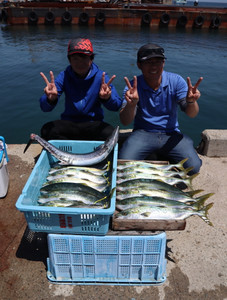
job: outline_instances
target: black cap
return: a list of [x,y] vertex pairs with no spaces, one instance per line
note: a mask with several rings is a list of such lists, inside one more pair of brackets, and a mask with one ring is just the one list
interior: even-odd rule
[[138,62],[142,62],[148,59],[156,57],[159,58],[167,59],[166,58],[164,55],[164,49],[158,45],[156,44],[150,44],[150,43],[143,46],[138,50],[137,55],[137,60]]
[[86,55],[90,56],[94,54],[93,51],[93,47],[91,41],[89,39],[81,38],[76,38],[78,39],[71,40],[69,41],[68,46],[68,56],[74,54],[78,53],[82,54],[86,54]]

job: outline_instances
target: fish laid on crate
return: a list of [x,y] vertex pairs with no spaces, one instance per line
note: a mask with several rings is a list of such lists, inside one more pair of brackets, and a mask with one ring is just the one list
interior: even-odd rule
[[153,168],[163,170],[170,170],[176,168],[180,170],[186,170],[183,166],[183,165],[188,159],[189,158],[185,158],[185,159],[179,162],[180,163],[172,164],[154,164],[147,162],[137,160],[133,161],[134,160],[122,162],[118,165],[118,170],[122,170],[131,166],[138,166],[142,168]]
[[112,150],[117,143],[118,142],[119,130],[119,126],[117,126],[110,137],[102,144],[96,148],[93,152],[82,154],[74,154],[64,151],[59,150],[58,148],[43,139],[37,135],[35,134],[31,134],[30,139],[26,147],[25,146],[24,154],[32,142],[33,140],[37,141],[40,145],[59,161],[59,164],[66,165],[85,166],[97,164],[105,160]]
[[115,217],[121,219],[145,219],[166,220],[170,219],[173,220],[184,220],[189,217],[193,215],[197,215],[203,219],[207,224],[213,226],[211,222],[208,217],[208,211],[213,205],[213,203],[211,203],[197,211],[189,209],[174,207],[146,206],[147,205],[141,206],[140,206],[122,211],[116,214]]
[[133,173],[127,174],[117,179],[117,184],[120,184],[126,181],[126,182],[132,179],[149,179],[158,180],[167,183],[171,185],[175,185],[181,183],[185,184],[186,186],[191,188],[192,190],[192,180],[199,174],[195,174],[189,177],[185,178],[169,177],[156,175],[154,174],[148,174],[139,172],[135,172]]
[[167,191],[170,193],[187,195],[191,197],[203,191],[202,189],[185,192],[173,185],[168,184],[164,182],[152,179],[147,178],[145,179],[133,179],[119,183],[118,183],[117,187],[117,191],[119,192],[123,191],[125,192],[129,191],[133,189],[137,189],[144,190],[142,189],[150,190],[148,189],[155,190],[160,190]]
[[152,168],[146,168],[138,166],[132,166],[122,169],[118,169],[118,173],[117,174],[118,178],[124,177],[135,173],[139,173],[149,175],[156,175],[168,177],[175,177],[177,176],[181,178],[185,178],[187,177],[187,173],[193,169],[193,167],[190,167],[182,171],[177,172],[176,170],[167,170]]
[[145,205],[153,207],[153,206],[166,207],[176,207],[194,210],[198,210],[202,208],[203,207],[206,200],[207,199],[203,198],[195,202],[192,201],[184,202],[179,201],[171,199],[167,199],[160,197],[155,197],[145,196],[141,195],[140,197],[133,197],[122,200],[117,200],[116,202],[116,206],[117,210],[121,211]]
[[214,194],[212,193],[206,194],[202,196],[195,198],[194,198],[190,196],[186,193],[175,193],[168,191],[164,190],[152,189],[148,187],[142,187],[142,186],[138,189],[132,189],[125,191],[118,192],[116,196],[117,200],[122,200],[127,199],[133,197],[140,197],[147,196],[154,197],[158,197],[171,200],[175,200],[186,203],[189,202],[194,203],[192,202],[202,201],[202,199],[206,200]]

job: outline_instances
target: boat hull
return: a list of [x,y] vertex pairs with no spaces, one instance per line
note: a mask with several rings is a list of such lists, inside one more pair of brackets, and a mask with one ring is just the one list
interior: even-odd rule
[[46,3],[35,2],[28,5],[21,5],[8,7],[3,9],[2,15],[5,16],[5,22],[12,25],[17,25],[26,24],[30,25],[39,24],[63,24],[67,25],[71,24],[90,25],[114,25],[162,27],[182,27],[189,28],[193,27],[198,28],[227,28],[227,9],[206,8],[160,5],[137,5],[133,4],[121,6],[102,3],[93,4],[73,3],[58,3],[54,2]]

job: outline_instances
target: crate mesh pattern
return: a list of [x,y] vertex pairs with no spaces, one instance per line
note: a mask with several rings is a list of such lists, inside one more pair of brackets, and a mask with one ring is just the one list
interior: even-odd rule
[[48,261],[48,279],[57,283],[65,282],[74,284],[78,283],[91,284],[107,283],[114,284],[160,284],[165,281],[166,261],[165,257],[166,241],[166,235],[164,232],[148,236],[112,236],[108,235],[103,237],[97,236],[69,235],[48,234],[48,241],[49,256]]

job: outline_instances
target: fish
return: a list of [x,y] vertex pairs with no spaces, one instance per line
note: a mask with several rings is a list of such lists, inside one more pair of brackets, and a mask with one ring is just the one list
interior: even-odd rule
[[128,181],[132,179],[146,179],[146,178],[164,182],[169,184],[170,185],[175,185],[181,183],[185,184],[188,187],[193,188],[192,185],[192,181],[197,175],[198,177],[198,173],[191,176],[187,178],[181,179],[183,178],[172,177],[158,176],[160,175],[150,174],[138,173],[134,172],[134,173],[127,176],[122,177],[119,179],[117,179],[117,184],[120,184],[124,182],[124,181]]
[[186,209],[182,209],[178,207],[166,207],[154,206],[154,207],[143,205],[145,206],[141,206],[134,208],[128,209],[120,212],[115,215],[116,218],[121,219],[144,219],[167,220],[171,219],[178,220],[184,220],[189,217],[193,215],[197,215],[203,219],[208,225],[213,226],[212,222],[209,220],[208,215],[208,211],[213,205],[213,203],[209,203],[208,205],[197,211],[193,210]]
[[44,186],[67,182],[72,183],[77,183],[85,185],[93,188],[100,192],[104,192],[108,190],[108,187],[111,185],[108,183],[102,184],[98,184],[94,182],[84,179],[77,178],[68,176],[65,176],[61,177],[54,179],[53,180],[44,182],[43,185]]
[[38,198],[37,202],[39,203],[37,204],[44,204],[58,200],[59,201],[66,201],[64,200],[79,202],[83,203],[85,205],[91,205],[98,201],[98,205],[101,205],[104,201],[106,202],[108,201],[108,197],[107,195],[102,197],[103,198],[98,199],[96,195],[90,194],[87,193],[82,191],[78,191],[75,193],[69,190],[70,191],[64,192],[52,192],[45,194],[41,194]]
[[97,164],[101,162],[106,159],[111,152],[118,141],[119,133],[119,126],[117,126],[112,133],[103,144],[100,145],[92,152],[81,154],[74,154],[64,151],[60,150],[56,147],[50,143],[43,139],[37,135],[32,133],[30,136],[30,139],[24,150],[24,154],[26,152],[33,140],[37,141],[41,146],[59,161],[59,164],[64,165],[87,166]]
[[117,185],[117,191],[126,191],[132,189],[152,189],[163,190],[167,191],[171,193],[185,194],[191,196],[191,197],[203,191],[202,189],[194,190],[185,192],[180,189],[177,187],[164,182],[148,178],[144,178],[146,179],[133,179],[119,183]]
[[50,181],[62,178],[67,178],[71,179],[73,178],[77,178],[90,181],[97,184],[106,184],[110,183],[109,178],[104,176],[105,175],[95,175],[91,173],[85,171],[75,170],[71,170],[67,169],[69,170],[64,170],[48,175],[46,179],[48,181]]
[[167,170],[151,168],[145,168],[138,166],[134,166],[136,167],[129,167],[122,170],[118,170],[117,174],[118,178],[124,177],[135,173],[147,174],[163,176],[168,177],[173,177],[178,176],[182,178],[186,178],[187,175],[186,174],[194,168],[192,167],[190,167],[182,171],[177,172],[176,170]]
[[96,197],[96,199],[102,199],[102,198],[107,195],[91,187],[80,183],[60,182],[58,183],[54,183],[43,186],[40,189],[40,194],[43,195],[49,195],[49,194],[54,192],[57,193],[72,193],[76,196],[78,193],[82,193],[86,195],[86,197],[90,196],[91,195]]
[[194,210],[198,210],[202,207],[203,207],[206,200],[205,198],[201,199],[196,202],[189,201],[184,203],[176,200],[167,199],[159,197],[139,196],[141,197],[134,197],[123,199],[125,200],[116,201],[116,208],[121,211],[143,205],[152,206],[168,207],[171,206],[185,208]]
[[116,196],[117,200],[122,200],[133,197],[149,196],[152,197],[159,197],[171,200],[175,200],[186,203],[187,202],[196,202],[202,200],[200,199],[205,199],[205,200],[209,198],[213,195],[213,193],[209,193],[202,196],[196,198],[192,198],[192,197],[186,194],[182,193],[183,194],[177,193],[173,193],[168,191],[155,189],[157,190],[146,188],[143,189],[131,189],[127,191],[123,192],[123,190],[121,193],[117,192]]
[[119,161],[121,162],[118,165],[118,169],[120,170],[126,168],[130,166],[138,166],[146,168],[146,167],[151,168],[166,170],[170,170],[171,169],[176,168],[180,170],[185,170],[185,167],[184,169],[183,164],[189,159],[187,158],[186,158],[181,161],[175,164],[153,164],[148,162],[136,160],[134,161],[132,160],[124,162]]
[[92,174],[102,176],[106,176],[110,171],[111,166],[111,162],[109,161],[108,161],[103,168],[95,168],[84,166],[64,166],[57,164],[56,165],[51,167],[48,172],[51,176],[52,175],[59,172],[66,171],[66,172],[76,170],[88,172]]
[[106,206],[105,205],[99,206],[95,205],[97,204],[92,204],[88,205],[81,201],[70,200],[66,199],[54,199],[56,200],[51,200],[47,202],[43,203],[40,203],[41,206],[61,207],[68,207],[85,208],[106,208]]

